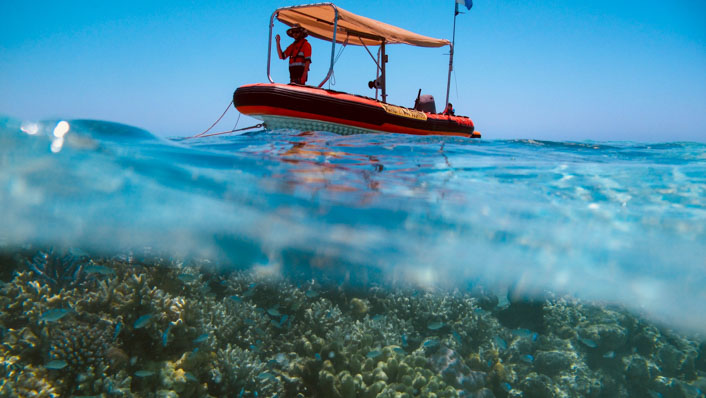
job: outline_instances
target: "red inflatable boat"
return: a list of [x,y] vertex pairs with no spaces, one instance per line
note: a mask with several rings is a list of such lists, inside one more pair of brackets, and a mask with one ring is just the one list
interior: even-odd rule
[[471,137],[480,137],[480,134],[474,132],[474,125],[469,118],[461,116],[450,116],[425,112],[384,103],[373,99],[340,92],[305,86],[278,84],[253,84],[240,87],[235,91],[233,100],[236,107],[240,112],[263,121],[269,129],[291,128],[306,131],[326,131],[343,134],[377,133],[381,132],[423,135],[445,135]]
[[[238,88],[233,95],[233,103],[240,113],[262,120],[268,129],[279,129],[288,128],[306,131],[327,131],[341,134],[384,133],[400,133],[404,134],[458,136],[480,139],[480,134],[474,131],[474,123],[467,117],[436,113],[436,107],[432,96],[418,96],[414,109],[388,104],[386,88],[386,65],[388,58],[385,53],[385,46],[391,44],[405,44],[424,47],[435,47],[450,46],[449,82],[453,63],[453,44],[447,40],[431,38],[348,12],[330,3],[308,5],[280,8],[273,13],[270,21],[267,72],[270,83],[245,85]],[[331,42],[333,46],[330,67],[327,75],[317,87],[294,84],[278,84],[273,81],[270,71],[272,48],[272,30],[275,18],[287,25],[305,28],[308,35]],[[376,65],[376,77],[368,86],[375,89],[375,99],[321,88],[333,73],[335,46],[337,42],[344,45],[378,46],[377,59],[368,51]],[[449,83],[447,84],[446,104],[448,102]],[[382,95],[378,101],[378,92]]]

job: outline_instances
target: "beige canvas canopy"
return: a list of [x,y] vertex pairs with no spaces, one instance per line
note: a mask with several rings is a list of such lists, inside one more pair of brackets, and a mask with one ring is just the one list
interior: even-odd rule
[[[328,73],[318,86],[322,87],[333,74],[335,59],[335,48],[336,44],[365,46],[376,64],[377,68],[375,80],[368,83],[368,87],[375,88],[375,96],[377,100],[378,90],[382,92],[382,102],[386,103],[386,65],[388,58],[385,51],[385,47],[390,44],[405,44],[423,47],[437,47],[449,46],[449,65],[447,85],[446,104],[449,97],[451,72],[453,68],[453,43],[447,40],[428,37],[411,32],[404,29],[354,14],[338,7],[331,2],[294,6],[280,8],[274,11],[270,18],[267,66],[267,74],[269,82],[274,83],[271,74],[272,42],[274,22],[275,18],[286,25],[293,27],[297,25],[306,29],[311,36],[331,42],[330,63]],[[367,46],[379,46],[377,60]],[[454,17],[454,33],[455,31],[455,15]]]
[[[350,45],[367,45],[378,46],[382,44],[405,44],[424,47],[440,47],[452,44],[448,40],[433,38],[421,35],[365,17],[354,14],[330,3],[321,3],[308,5],[289,7],[277,10],[276,15],[277,19],[288,26],[300,25],[308,31],[311,36],[328,41],[335,41],[339,43],[346,43]],[[337,27],[334,35],[334,23]]]

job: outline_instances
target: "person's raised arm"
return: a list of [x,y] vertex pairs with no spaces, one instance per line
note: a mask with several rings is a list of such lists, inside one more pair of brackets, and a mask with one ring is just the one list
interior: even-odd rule
[[275,37],[277,50],[279,58],[281,59],[285,59],[284,53],[283,52],[281,48],[280,42],[281,38],[279,34],[278,33]]

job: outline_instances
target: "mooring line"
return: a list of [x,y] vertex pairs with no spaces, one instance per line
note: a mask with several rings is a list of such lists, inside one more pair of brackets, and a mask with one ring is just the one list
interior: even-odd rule
[[195,138],[201,138],[208,137],[236,132],[243,131],[256,128],[260,128],[264,126],[264,125],[265,124],[261,123],[259,124],[239,129],[231,130],[220,132],[208,134],[203,134],[195,136],[183,138],[183,140],[185,140]]
[[265,125],[262,123],[252,126],[239,129],[235,129],[240,119],[241,114],[239,112],[238,118],[234,127],[232,130],[215,133],[207,134],[214,126],[218,124],[228,111],[233,103],[231,100],[227,107],[221,116],[206,130],[200,133],[193,136],[184,137],[179,140],[186,140],[196,138],[208,137],[236,132],[243,131],[255,128],[259,128]]

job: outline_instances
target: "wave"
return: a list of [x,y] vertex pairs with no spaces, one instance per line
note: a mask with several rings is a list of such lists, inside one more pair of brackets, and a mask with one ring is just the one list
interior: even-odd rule
[[703,273],[706,244],[706,145],[693,143],[565,142],[522,140],[472,140],[453,138],[385,135],[341,136],[325,132],[269,131],[186,140],[164,139],[139,128],[103,121],[77,120],[25,123],[9,118],[0,119],[0,245],[10,249],[30,245],[75,247],[109,254],[122,251],[163,253],[210,258],[221,267],[241,268],[264,267],[283,274],[325,275],[336,280],[361,283],[382,282],[435,287],[470,287],[481,284],[529,298],[554,292],[616,303],[684,328],[706,331],[706,277]]

